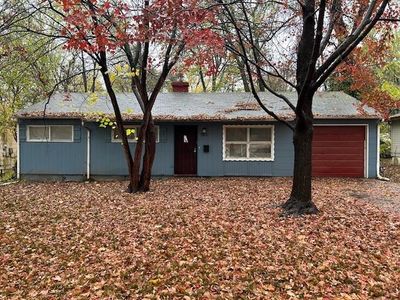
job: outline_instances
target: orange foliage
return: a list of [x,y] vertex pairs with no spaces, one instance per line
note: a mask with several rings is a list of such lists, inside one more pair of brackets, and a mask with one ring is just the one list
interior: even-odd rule
[[336,79],[341,82],[350,81],[349,91],[358,94],[361,101],[360,110],[367,105],[377,110],[384,119],[388,118],[391,109],[400,108],[400,101],[394,98],[388,93],[381,89],[381,79],[379,78],[377,70],[382,69],[388,61],[392,59],[390,55],[390,42],[394,36],[389,32],[387,32],[379,38],[371,37],[365,40],[362,46],[354,50],[350,57],[337,70],[337,75]]

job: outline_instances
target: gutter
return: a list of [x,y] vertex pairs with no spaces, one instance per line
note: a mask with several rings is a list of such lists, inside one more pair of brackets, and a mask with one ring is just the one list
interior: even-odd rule
[[82,119],[82,126],[86,129],[87,133],[87,139],[86,144],[87,142],[86,155],[86,180],[90,180],[90,167],[91,159],[90,155],[91,147],[91,132],[90,128],[86,126],[84,121]]
[[382,176],[380,174],[380,125],[378,122],[377,131],[377,179],[384,181],[390,181],[390,179]]

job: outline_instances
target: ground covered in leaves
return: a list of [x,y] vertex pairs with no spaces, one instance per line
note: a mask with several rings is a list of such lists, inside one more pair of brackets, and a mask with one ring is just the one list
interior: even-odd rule
[[290,179],[269,178],[185,179],[172,178],[154,181],[151,193],[131,196],[125,193],[126,182],[88,183],[21,183],[0,187],[0,299],[263,299],[370,299],[400,299],[400,216],[396,206],[383,206],[377,199],[389,199],[395,203],[400,201],[400,186],[374,180],[318,179],[314,182],[314,199],[321,211],[320,215],[297,218],[282,218],[279,205],[285,200],[290,189]]
[[381,159],[381,163],[382,175],[390,179],[390,181],[400,183],[400,166],[392,164],[392,159]]

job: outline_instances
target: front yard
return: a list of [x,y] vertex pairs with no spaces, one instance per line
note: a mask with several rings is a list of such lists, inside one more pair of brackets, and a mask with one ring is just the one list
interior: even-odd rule
[[290,180],[282,178],[181,179],[172,178],[154,181],[151,192],[145,195],[129,195],[125,193],[126,182],[90,183],[22,183],[0,187],[0,299],[104,299],[287,299],[291,298],[326,299],[400,299],[400,184],[371,180],[319,179],[314,182],[315,202],[322,212],[318,215],[299,218],[281,218],[278,205],[284,201],[290,191]]

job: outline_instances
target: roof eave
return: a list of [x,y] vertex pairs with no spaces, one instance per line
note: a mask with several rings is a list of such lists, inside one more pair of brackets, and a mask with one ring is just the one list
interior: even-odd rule
[[[179,121],[213,122],[236,121],[277,121],[269,115],[252,117],[240,117],[242,116],[232,117],[223,114],[219,115],[196,115],[185,117],[179,117],[171,115],[154,115],[154,121],[166,121],[170,122]],[[43,112],[37,113],[27,113],[14,115],[18,119],[77,119],[85,121],[96,121],[98,117],[97,115],[87,115],[79,113],[71,113],[65,114],[55,113],[49,113],[43,116]],[[381,118],[377,115],[357,115],[353,116],[345,115],[318,115],[313,118],[316,120],[343,120],[347,119],[364,120],[362,119],[371,120],[380,120]],[[123,119],[126,121],[142,121],[142,115],[123,114]],[[283,120],[290,121],[294,121],[294,116],[287,116],[280,116]],[[113,114],[106,114],[107,117],[113,118]]]

